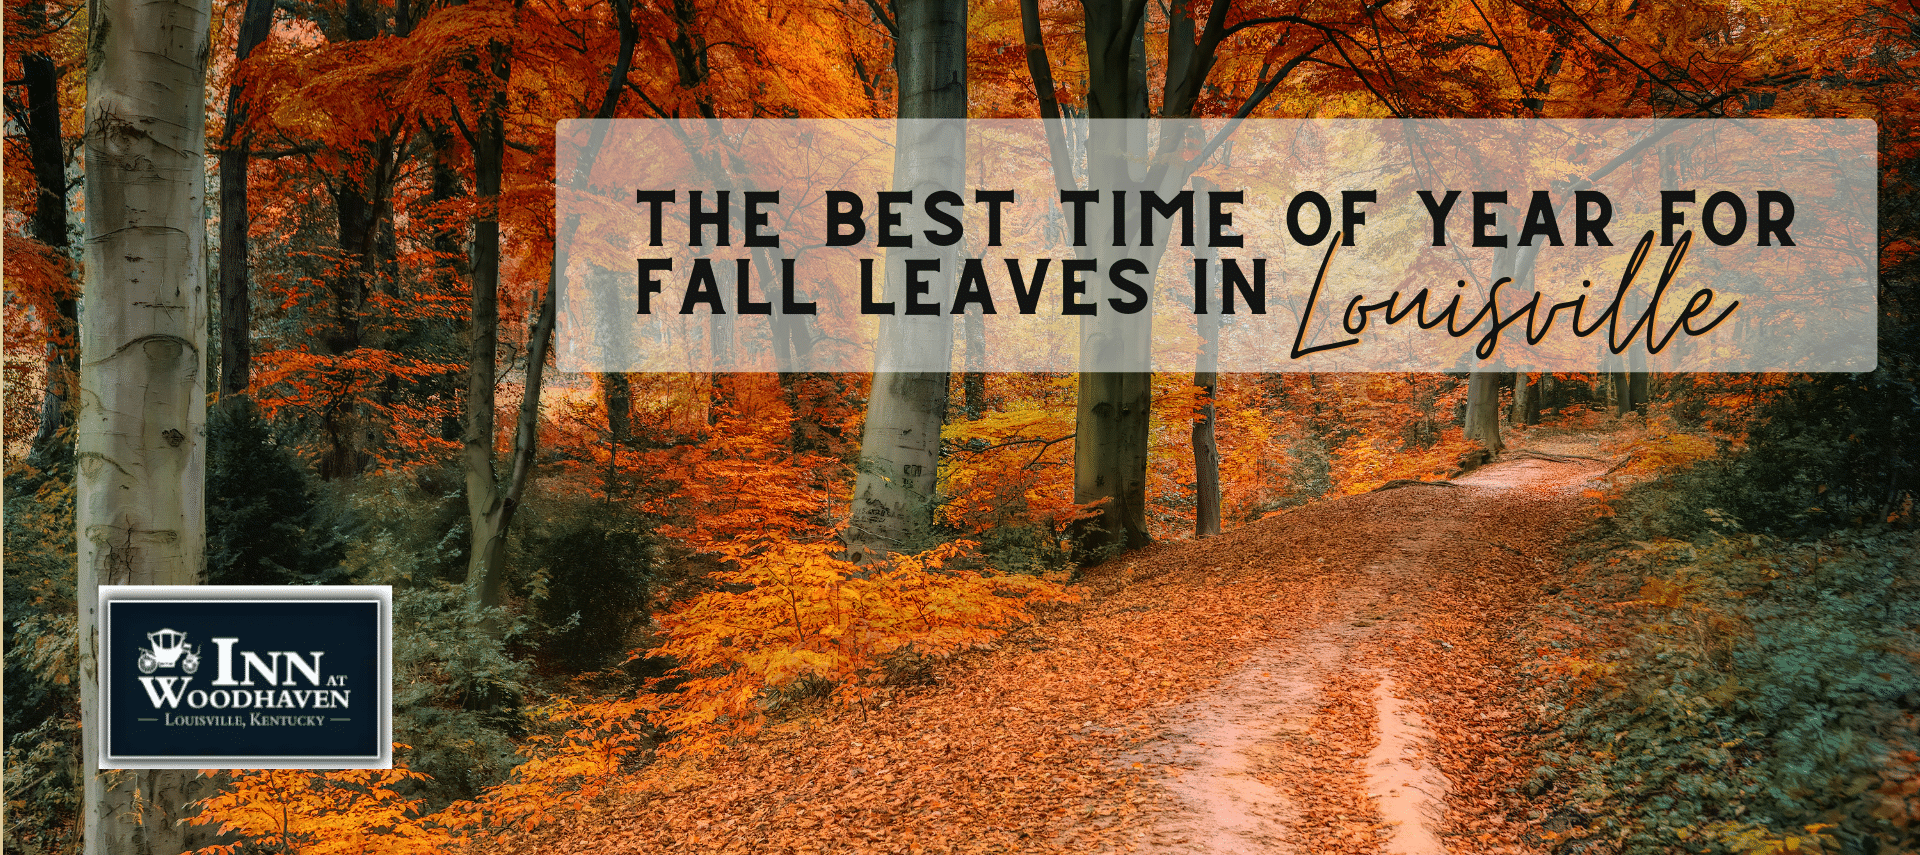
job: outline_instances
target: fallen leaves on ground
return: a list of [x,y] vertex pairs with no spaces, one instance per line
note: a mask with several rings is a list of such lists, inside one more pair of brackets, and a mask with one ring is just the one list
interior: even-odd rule
[[1167,736],[1170,710],[1211,689],[1254,650],[1281,645],[1337,620],[1353,628],[1350,655],[1324,676],[1306,733],[1280,737],[1260,773],[1292,802],[1289,842],[1299,852],[1377,852],[1386,833],[1365,794],[1364,759],[1374,740],[1373,669],[1388,669],[1432,725],[1431,756],[1453,781],[1446,833],[1453,852],[1537,852],[1539,820],[1514,789],[1532,771],[1532,735],[1512,642],[1529,606],[1555,574],[1560,541],[1585,518],[1586,501],[1572,485],[1601,463],[1533,461],[1510,479],[1463,490],[1405,489],[1317,503],[1205,541],[1157,546],[1088,571],[1082,603],[1054,607],[992,647],[941,666],[931,686],[888,688],[854,708],[817,701],[752,737],[704,757],[661,760],[631,773],[604,797],[536,833],[503,836],[487,845],[495,853],[809,852],[1126,852],[1174,805],[1152,765],[1128,762],[1129,752]]

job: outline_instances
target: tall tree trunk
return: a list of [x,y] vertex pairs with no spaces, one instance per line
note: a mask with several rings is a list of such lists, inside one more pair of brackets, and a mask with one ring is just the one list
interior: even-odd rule
[[[1624,362],[1626,370],[1614,378],[1614,411],[1617,416],[1640,411],[1649,400],[1650,377],[1646,369],[1647,355],[1640,345],[1636,345],[1625,354]],[[1677,145],[1666,145],[1659,148],[1659,165],[1662,190],[1679,190],[1681,179]]]
[[[33,216],[28,225],[29,234],[66,261],[70,252],[66,164],[58,90],[60,71],[50,56],[38,52],[22,58],[25,98],[24,134],[28,144],[36,191]],[[70,286],[67,292],[55,298],[55,316],[47,319],[46,388],[36,431],[30,446],[34,461],[44,464],[53,453],[69,414],[77,338],[78,312],[77,287]],[[45,26],[45,6],[35,2],[29,6],[30,26]]]
[[[1499,389],[1505,372],[1481,370],[1470,372],[1466,411],[1463,422],[1466,439],[1478,441],[1495,457],[1505,450],[1500,437]],[[1517,270],[1523,262],[1530,265],[1533,255],[1512,244],[1514,231],[1511,212],[1503,207],[1495,209],[1495,232],[1507,236],[1511,245],[1495,250],[1489,283],[1506,278],[1530,278],[1530,272]]]
[[[504,583],[505,534],[517,509],[518,497],[498,483],[494,465],[495,424],[494,419],[499,322],[498,303],[500,260],[499,200],[504,171],[506,101],[511,72],[509,47],[498,42],[489,42],[487,66],[495,78],[479,109],[469,139],[473,154],[478,215],[470,257],[470,307],[468,384],[462,456],[469,513],[470,542],[467,584],[474,602],[483,609],[498,606]],[[530,358],[527,395],[538,396],[538,370]],[[490,622],[487,629],[497,634],[502,628]],[[543,322],[548,307],[542,306]]]
[[[850,558],[860,560],[915,546],[931,524],[937,481],[941,432],[947,408],[952,339],[951,318],[944,313],[930,317],[883,317],[847,537]],[[897,189],[912,189],[920,199],[936,188],[959,190],[965,179],[965,135],[956,124],[915,120],[966,118],[967,7],[957,0],[896,0],[896,71],[899,82],[898,125],[894,179]],[[951,281],[958,267],[958,252],[951,248],[930,248],[887,253],[888,278],[903,270],[907,257],[937,259],[941,265],[934,281]],[[933,301],[944,302],[938,287]]]
[[631,388],[626,374],[614,372],[600,374],[604,406],[607,412],[609,457],[603,488],[604,498],[610,503],[616,490],[620,450],[627,445],[631,427]]
[[[601,375],[605,406],[608,414],[609,458],[604,490],[607,502],[611,502],[615,490],[620,450],[629,443],[631,432],[631,387],[626,373],[612,372]],[[629,71],[634,46],[638,39],[638,28],[633,19],[631,0],[612,0],[615,22],[620,35],[619,53],[609,74],[609,81],[602,98],[593,115],[601,120],[613,117]],[[577,226],[577,219],[566,224],[566,231],[556,242],[555,274],[564,272],[563,248]],[[616,311],[603,311],[602,316],[609,319],[619,316]],[[611,271],[604,271],[595,266],[592,275],[611,275]],[[586,176],[583,172],[573,177],[576,183]],[[595,137],[596,149],[600,138]]]
[[[1138,548],[1151,542],[1146,523],[1146,474],[1150,441],[1151,373],[1141,370],[1111,372],[1110,367],[1140,361],[1151,352],[1151,311],[1132,316],[1083,318],[1081,326],[1081,362],[1076,407],[1075,502],[1103,501],[1098,516],[1089,520],[1076,532],[1085,557],[1094,558],[1111,545]],[[1104,189],[1133,187],[1130,164],[1136,154],[1144,154],[1144,139],[1136,139],[1148,114],[1144,44],[1144,0],[1129,0],[1123,3],[1087,4],[1085,38],[1089,67],[1088,106],[1090,119],[1132,119],[1124,124],[1095,121],[1088,145],[1089,187]],[[1092,237],[1097,246],[1111,245],[1111,240]]]
[[[549,281],[528,336],[528,351],[522,397],[516,421],[509,476],[504,486],[497,481],[493,457],[494,360],[497,354],[498,316],[499,235],[497,214],[487,214],[476,223],[473,259],[472,332],[463,455],[469,510],[470,546],[467,582],[474,602],[483,609],[499,606],[506,576],[505,555],[506,535],[519,506],[534,465],[541,386],[556,315],[553,281]],[[475,137],[476,189],[483,199],[497,199],[501,183],[505,123],[494,123]],[[485,628],[496,635],[504,628],[491,620]],[[483,202],[482,210],[493,211],[492,202]]]
[[629,442],[631,434],[631,387],[629,378],[625,373],[612,372],[601,374],[604,405],[607,410],[610,441],[616,445],[624,445]]
[[[396,132],[377,134],[362,144],[354,165],[344,168],[335,180],[336,246],[340,254],[335,267],[325,279],[333,311],[332,322],[320,340],[324,354],[343,357],[362,347],[379,347],[380,322],[368,323],[367,310],[384,266],[380,235],[391,217],[391,192],[399,174],[401,142]],[[390,395],[390,390],[369,388],[338,396],[321,414],[324,448],[317,466],[319,476],[328,480],[354,477],[367,469],[377,427],[366,399]],[[383,36],[381,9],[373,0],[345,0],[338,17],[329,20],[339,25],[326,33],[330,42],[343,43],[370,41]]]
[[86,114],[86,268],[89,282],[82,320],[79,429],[76,468],[84,792],[82,809],[84,846],[87,853],[179,853],[212,840],[183,821],[205,783],[189,770],[97,771],[100,700],[97,595],[100,584],[197,584],[204,565],[205,371],[207,308],[204,196],[204,81],[211,9],[209,0],[100,0],[93,7]]
[[[1145,514],[1145,489],[1150,429],[1151,375],[1145,370],[1151,350],[1151,311],[1133,317],[1081,319],[1081,367],[1075,448],[1075,502],[1101,502],[1099,516],[1085,521],[1075,531],[1084,559],[1096,558],[1111,546],[1138,547],[1150,541]],[[1151,113],[1147,75],[1145,0],[1082,3],[1087,64],[1087,118],[1145,120]],[[1179,190],[1196,164],[1176,164],[1184,135],[1163,133],[1157,152],[1147,155],[1144,122],[1116,123],[1094,121],[1085,150],[1089,187],[1099,190],[1152,189],[1164,194]],[[1223,40],[1230,35],[1226,23],[1232,0],[1213,2],[1201,27],[1188,0],[1177,0],[1164,8],[1169,18],[1162,117],[1191,117]],[[1074,160],[1064,139],[1040,22],[1038,0],[1021,0],[1023,40],[1051,150],[1056,181],[1061,189],[1078,189],[1069,164]],[[1244,119],[1292,70],[1310,57],[1317,47],[1284,64],[1270,76],[1261,68],[1262,81],[1235,115]],[[1164,243],[1135,249],[1130,253],[1150,271],[1157,270]],[[1086,252],[1106,265],[1120,255],[1103,250]],[[1096,246],[1111,246],[1111,241],[1094,236]],[[1150,160],[1157,165],[1136,170]]]
[[1628,398],[1630,410],[1636,412],[1643,412],[1650,399],[1650,373],[1644,370],[1646,357],[1644,351],[1637,350],[1631,355],[1630,364],[1635,370],[1628,374]]
[[[251,136],[242,129],[248,117],[244,86],[237,76],[229,91],[226,121],[219,158],[220,182],[220,255],[219,276],[221,368],[219,389],[222,406],[238,406],[250,387],[251,332],[248,187]],[[243,63],[270,33],[275,0],[247,0],[236,44],[235,64]]]
[[1198,538],[1221,534],[1221,492],[1219,476],[1219,455],[1215,433],[1216,419],[1215,404],[1218,388],[1217,364],[1220,341],[1221,317],[1209,311],[1196,319],[1202,341],[1194,375],[1194,385],[1201,389],[1201,405],[1192,425],[1192,446],[1195,464],[1196,504],[1195,534]]
[[[324,352],[332,356],[346,356],[363,345],[363,318],[376,265],[374,235],[382,215],[382,201],[364,187],[360,175],[342,174],[335,195],[337,216],[336,240],[343,257],[328,277],[334,319],[321,341]],[[354,477],[362,471],[366,463],[365,444],[360,438],[365,429],[357,395],[339,395],[322,414],[322,430],[326,444],[317,468],[321,478],[329,480]]]
[[965,372],[962,379],[963,401],[966,418],[970,420],[979,420],[984,414],[986,403],[986,377],[985,372],[987,343],[985,329],[984,315],[979,306],[970,304],[963,318],[965,342]]
[[[559,272],[567,268],[566,248],[578,221],[568,221],[557,236],[549,281],[538,307],[535,323],[528,333],[527,360],[506,484],[499,484],[494,467],[493,385],[496,372],[500,254],[498,206],[504,170],[506,105],[512,67],[509,45],[496,42],[489,46],[491,69],[496,79],[469,138],[474,152],[476,194],[481,200],[472,253],[470,308],[472,312],[463,456],[469,510],[470,544],[467,583],[472,601],[483,609],[498,606],[506,577],[505,554],[506,536],[534,469],[543,374],[556,321],[556,290]],[[610,118],[625,83],[637,34],[629,20],[621,22],[620,54],[614,60],[596,118]],[[627,19],[631,10],[628,0],[614,0],[615,13]],[[490,618],[483,628],[498,638],[505,628]],[[574,180],[582,180],[592,169],[590,158]]]
[[[1196,318],[1197,331],[1202,342],[1197,356],[1193,384],[1201,389],[1202,401],[1192,425],[1191,442],[1195,465],[1196,505],[1195,536],[1204,537],[1221,534],[1221,492],[1219,476],[1219,455],[1216,437],[1216,418],[1215,401],[1218,389],[1218,361],[1221,333],[1221,315],[1211,306],[1209,311],[1199,313]],[[1199,244],[1192,249],[1197,263],[1212,267],[1219,253],[1215,248]],[[1197,197],[1219,189],[1207,178],[1195,178],[1192,183]],[[1170,46],[1192,38],[1190,21],[1184,35],[1177,26],[1170,35]],[[1218,281],[1217,276],[1209,275],[1208,282]]]

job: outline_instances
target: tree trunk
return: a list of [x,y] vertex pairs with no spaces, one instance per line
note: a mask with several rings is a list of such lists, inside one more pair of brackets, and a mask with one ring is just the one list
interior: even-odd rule
[[[251,136],[240,129],[248,119],[244,88],[237,77],[229,90],[228,107],[219,160],[220,180],[220,255],[219,276],[221,369],[219,390],[222,406],[237,406],[250,387],[251,321],[249,270],[249,241],[248,182]],[[236,65],[245,61],[270,33],[275,0],[248,0],[238,35],[235,57]]]
[[1538,401],[1530,375],[1524,372],[1516,372],[1513,379],[1514,385],[1514,398],[1510,421],[1515,427],[1533,424],[1538,421]]
[[[497,351],[500,250],[498,207],[504,169],[507,93],[512,68],[508,45],[496,42],[489,45],[491,69],[496,79],[470,138],[474,153],[476,194],[481,198],[472,254],[471,333],[463,457],[469,509],[470,545],[467,583],[473,603],[485,610],[499,605],[506,577],[505,554],[506,536],[534,469],[543,374],[556,321],[556,295],[559,273],[568,267],[566,249],[578,220],[566,222],[556,240],[549,281],[528,334],[526,369],[506,484],[498,483],[493,463],[493,389]],[[625,0],[615,0],[614,9],[620,20],[620,52],[613,63],[596,118],[610,118],[625,84],[637,33],[630,19],[630,4]],[[505,628],[490,617],[481,628],[498,638]],[[592,154],[572,179],[583,182],[592,169]],[[598,151],[598,138],[588,149]]]
[[604,404],[607,410],[610,441],[617,446],[627,444],[631,435],[631,385],[627,374],[617,372],[601,374]]
[[[1217,372],[1196,370],[1194,383],[1201,388],[1203,397],[1201,407],[1192,427],[1192,441],[1196,474],[1196,512],[1195,533],[1199,538],[1221,534],[1221,491],[1219,477],[1219,456],[1215,433],[1215,398],[1218,388]],[[1217,339],[1205,346],[1208,350],[1217,352]]]
[[1628,400],[1631,411],[1643,412],[1646,405],[1650,400],[1650,374],[1644,370],[1645,358],[1644,352],[1635,351],[1630,364],[1637,369],[1628,374]]
[[[1221,316],[1216,310],[1197,314],[1196,325],[1202,343],[1197,358],[1193,384],[1201,389],[1202,401],[1193,423],[1191,441],[1195,464],[1196,506],[1195,531],[1196,538],[1221,534],[1221,492],[1219,478],[1219,456],[1215,432],[1216,422],[1215,400],[1218,388],[1217,370],[1221,331]],[[1196,244],[1193,251],[1197,262],[1213,266],[1218,250]],[[1193,188],[1197,196],[1219,189],[1214,183],[1204,178],[1195,178]],[[1184,35],[1177,29],[1170,37],[1170,45],[1191,39],[1190,31]],[[1217,276],[1208,276],[1208,282],[1218,281]],[[1185,29],[1192,30],[1189,22]]]
[[[876,352],[875,375],[861,441],[861,457],[847,537],[850,558],[856,561],[916,547],[931,524],[937,480],[941,431],[947,407],[952,332],[950,316],[944,313],[929,317],[883,317]],[[967,9],[964,3],[941,0],[896,0],[897,34],[895,62],[899,82],[899,126],[894,175],[895,188],[913,190],[920,199],[935,189],[959,189],[965,180],[965,135],[956,124],[914,120],[966,118]],[[906,258],[934,258],[941,265],[934,281],[950,281],[959,264],[957,249],[932,247],[887,253],[888,279],[903,271]],[[932,301],[944,303],[942,286],[936,286]]]
[[[33,216],[28,225],[29,234],[66,261],[70,252],[66,164],[58,90],[60,71],[50,56],[38,53],[22,58],[25,102],[24,135],[28,143],[36,193]],[[77,338],[78,312],[77,287],[55,299],[55,315],[47,319],[46,388],[36,431],[31,443],[32,458],[43,466],[53,453],[69,415]],[[29,5],[33,26],[44,26],[44,5]]]
[[[374,234],[381,219],[382,202],[362,186],[359,176],[342,174],[336,194],[336,243],[343,256],[327,278],[333,311],[332,323],[320,339],[325,354],[344,357],[363,346],[363,317],[376,267]],[[328,480],[349,478],[361,473],[366,463],[365,442],[360,438],[365,431],[365,421],[357,394],[337,396],[322,413],[322,430],[326,446],[318,465],[319,477]]]
[[[1482,370],[1469,373],[1469,388],[1463,425],[1466,438],[1480,442],[1492,455],[1498,456],[1504,449],[1500,436],[1499,391],[1504,372]],[[1515,272],[1522,262],[1522,250],[1510,245],[1495,251],[1490,280],[1495,282],[1508,277],[1519,279],[1528,275],[1525,271]],[[1495,209],[1495,232],[1512,238],[1513,228],[1511,212],[1501,206]],[[1525,255],[1530,260],[1532,253]]]
[[[362,347],[380,347],[380,342],[368,340],[370,330],[378,338],[381,323],[367,324],[367,309],[384,265],[380,233],[390,225],[392,188],[399,175],[403,141],[392,135],[377,135],[360,146],[353,164],[336,176],[333,192],[336,218],[335,246],[340,254],[325,281],[334,317],[319,338],[323,354],[343,357]],[[380,430],[367,405],[367,396],[377,397],[381,391],[371,388],[338,397],[320,413],[324,448],[316,468],[324,480],[351,478],[365,471],[371,458],[368,450],[376,444],[373,434]],[[383,36],[379,7],[366,0],[346,0],[337,17],[330,17],[326,38],[333,43],[367,42]]]
[[97,596],[101,584],[196,584],[204,563],[205,363],[207,308],[204,196],[204,81],[211,8],[209,2],[102,0],[93,7],[86,114],[86,268],[89,281],[81,327],[81,388],[76,469],[83,750],[83,838],[86,853],[179,853],[212,840],[186,823],[187,806],[206,786],[194,772],[181,770],[97,772],[100,701]]
[[628,444],[631,428],[631,389],[628,377],[625,373],[611,372],[600,374],[604,406],[607,412],[608,430],[608,450],[609,456],[603,490],[606,501],[610,503],[616,490],[619,460],[622,448]]
[[[500,264],[500,234],[497,208],[504,172],[506,88],[512,71],[505,44],[489,43],[489,69],[495,74],[491,92],[485,95],[471,135],[478,211],[471,252],[468,387],[466,398],[462,456],[469,513],[470,543],[467,585],[475,603],[484,609],[499,605],[504,579],[505,534],[517,507],[498,483],[494,466],[495,425],[494,420],[498,327],[498,295]],[[525,389],[537,395],[537,385],[529,381]]]
[[1195,463],[1196,505],[1195,533],[1198,538],[1221,534],[1221,492],[1219,478],[1219,456],[1215,433],[1215,400],[1218,388],[1217,364],[1220,341],[1220,316],[1207,312],[1197,318],[1202,344],[1196,363],[1194,384],[1201,389],[1201,405],[1192,425],[1192,445]]
[[1491,372],[1474,372],[1469,375],[1469,386],[1465,424],[1465,435],[1468,439],[1478,441],[1493,455],[1497,456],[1504,450],[1499,433],[1499,374]]
[[[1150,435],[1152,311],[1132,316],[1082,318],[1080,333],[1081,374],[1076,414],[1075,502],[1101,502],[1099,516],[1079,525],[1075,533],[1084,559],[1096,558],[1112,545],[1136,547],[1150,542],[1145,515],[1145,484]],[[1152,114],[1147,76],[1146,0],[1082,3],[1088,119],[1144,119]],[[1120,123],[1093,121],[1085,150],[1089,187],[1098,190],[1152,189],[1164,195],[1179,190],[1197,164],[1179,162],[1185,134],[1164,132],[1156,152],[1148,153],[1144,122]],[[1191,117],[1224,38],[1231,0],[1212,3],[1201,28],[1186,0],[1161,7],[1169,18],[1162,117]],[[1038,0],[1024,0],[1020,3],[1027,60],[1053,156],[1053,169],[1059,189],[1079,189],[1070,165],[1075,159],[1063,134],[1042,31]],[[1090,249],[1081,253],[1107,266],[1127,254],[1156,271],[1166,243],[1162,239],[1153,246],[1118,252]],[[1246,117],[1290,71],[1312,55],[1311,49],[1266,75],[1236,115]],[[1091,235],[1095,246],[1111,247],[1110,235]]]
[[979,420],[984,414],[986,403],[985,396],[986,378],[984,371],[986,363],[986,340],[984,316],[979,306],[970,304],[963,318],[966,349],[965,356],[965,373],[962,379],[963,401],[966,418],[970,420]]
[[[1151,352],[1151,311],[1129,316],[1099,315],[1081,322],[1081,362],[1076,409],[1075,472],[1075,503],[1103,501],[1098,516],[1089,520],[1075,533],[1085,558],[1091,559],[1115,544],[1134,549],[1150,543],[1145,514],[1147,469],[1150,442],[1151,374],[1144,370],[1113,372],[1111,366],[1145,361]],[[1148,114],[1144,44],[1144,0],[1085,6],[1085,40],[1089,65],[1088,114],[1091,119],[1145,119]],[[1090,188],[1115,189],[1133,186],[1130,154],[1144,154],[1145,139],[1132,139],[1143,130],[1138,121],[1123,124],[1094,121],[1087,157]],[[1094,246],[1110,246],[1110,236],[1091,236]]]

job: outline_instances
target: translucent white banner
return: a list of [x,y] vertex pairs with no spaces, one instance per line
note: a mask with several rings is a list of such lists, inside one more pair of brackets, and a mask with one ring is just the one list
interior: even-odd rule
[[1866,371],[1875,367],[1877,131],[1871,120],[1231,120],[1043,123],[1037,120],[760,120],[568,120],[557,127],[558,366],[565,371],[1190,371],[1216,353],[1218,371]]

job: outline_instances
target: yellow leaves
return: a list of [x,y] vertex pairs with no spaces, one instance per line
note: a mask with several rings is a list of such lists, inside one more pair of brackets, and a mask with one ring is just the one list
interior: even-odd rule
[[1784,853],[1807,853],[1811,855],[1832,852],[1839,841],[1823,832],[1834,825],[1819,823],[1803,826],[1804,834],[1776,835],[1762,825],[1733,822],[1719,822],[1701,829],[1701,835],[1716,840],[1741,855],[1780,855]]
[[1630,604],[1641,605],[1648,605],[1662,608],[1675,609],[1682,607],[1690,595],[1699,590],[1701,583],[1682,574],[1671,578],[1650,577],[1643,584],[1635,600]]
[[224,790],[197,803],[204,820],[218,824],[223,833],[240,835],[241,842],[198,849],[192,855],[235,855],[264,849],[314,855],[357,855],[370,852],[407,854],[445,852],[477,832],[536,827],[553,820],[557,812],[599,797],[624,758],[642,746],[644,736],[636,726],[657,706],[650,697],[584,703],[562,698],[532,712],[560,728],[558,733],[531,735],[519,753],[526,757],[507,782],[489,788],[476,800],[458,802],[435,814],[421,815],[423,801],[402,796],[397,788],[427,776],[399,766],[391,770],[267,770],[237,773]]
[[488,788],[478,799],[456,803],[428,819],[433,825],[468,835],[481,830],[537,827],[555,819],[557,811],[570,809],[598,798],[615,775],[623,759],[644,745],[644,735],[637,726],[656,706],[652,698],[641,697],[585,702],[562,698],[534,712],[560,728],[559,732],[531,736],[519,751],[526,759],[516,768],[507,782]]
[[1715,456],[1719,452],[1712,440],[1692,434],[1673,434],[1648,441],[1635,450],[1634,465],[1650,470],[1660,470]]
[[1395,479],[1436,480],[1436,476],[1443,477],[1456,468],[1460,459],[1479,445],[1466,439],[1458,427],[1446,429],[1431,447],[1416,449],[1394,449],[1393,443],[1376,438],[1357,437],[1333,451],[1333,476],[1341,492],[1349,495],[1367,492]]
[[861,701],[894,658],[909,654],[939,659],[990,641],[1008,627],[1027,620],[1034,604],[1072,599],[1072,595],[1056,583],[1032,577],[986,574],[958,566],[971,558],[971,543],[946,544],[917,555],[893,555],[885,565],[858,566],[834,556],[829,545],[782,542],[725,545],[718,550],[738,569],[715,575],[722,588],[700,596],[659,619],[667,640],[647,653],[677,659],[675,675],[685,679],[652,719],[680,735],[670,753],[705,752],[723,739],[756,731],[777,702],[773,694],[812,681],[828,683],[842,700]]
[[375,851],[386,853],[434,853],[453,839],[445,830],[418,822],[422,801],[405,798],[395,789],[407,782],[424,779],[424,775],[399,767],[389,770],[349,770],[322,772],[290,769],[238,772],[228,788],[197,803],[203,817],[218,822],[222,832],[242,835],[246,842],[200,848],[193,855],[232,855],[258,847],[316,855],[347,855]]
[[1056,532],[1086,513],[1072,502],[1071,464],[1075,429],[1072,405],[1061,402],[988,413],[978,420],[957,420],[943,429],[943,442],[954,450],[941,462],[941,495],[946,499],[937,511],[942,523],[970,534],[1001,526],[1037,523]]

